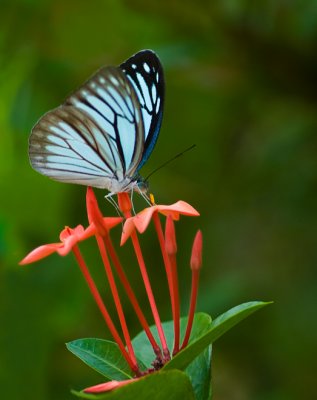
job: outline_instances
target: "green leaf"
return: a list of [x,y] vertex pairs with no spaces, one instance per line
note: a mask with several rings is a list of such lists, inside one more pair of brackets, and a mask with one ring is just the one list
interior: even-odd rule
[[[89,399],[129,399],[133,397],[140,399],[176,399],[180,398],[202,400],[209,399],[211,395],[211,345],[214,341],[239,322],[254,312],[270,303],[258,302],[250,302],[235,307],[218,317],[215,321],[211,322],[211,318],[207,314],[199,313],[195,315],[190,342],[186,348],[178,354],[158,372],[148,375],[141,379],[109,393],[96,395],[74,392],[77,396]],[[87,364],[110,379],[119,380],[130,379],[132,374],[116,343],[99,339],[81,339],[67,344],[68,349],[80,358]],[[141,332],[132,341],[135,352],[142,368],[149,368],[156,357],[145,333]],[[173,321],[162,323],[169,349],[173,350],[174,334]],[[180,324],[181,338],[183,338],[187,323],[187,318],[182,318]],[[184,397],[183,384],[187,389],[189,383],[191,391],[185,390],[189,397]],[[154,325],[151,330],[158,342],[158,335]],[[178,378],[174,381],[174,374],[178,374]],[[185,370],[184,374],[175,370]],[[136,384],[138,388],[134,391]]]
[[[198,356],[188,367],[186,370],[187,375],[189,376],[195,393],[195,399],[200,400],[207,399],[211,390],[210,386],[211,380],[211,346],[202,352]],[[154,360],[155,358],[152,347],[144,331],[143,331],[134,338],[132,342],[137,358],[143,361],[144,364],[149,368]],[[209,330],[211,326],[211,317],[204,313],[197,313],[195,316],[191,336],[191,341],[192,341],[202,336],[205,332]],[[174,343],[174,328],[173,321],[169,321],[162,324],[169,349],[172,350]],[[184,336],[187,324],[187,317],[181,319],[180,323],[181,339]],[[159,342],[156,326],[151,326],[151,330],[156,340]]]
[[212,347],[210,344],[204,351],[189,364],[185,371],[189,377],[191,381],[194,391],[196,400],[206,400],[211,398],[212,387],[211,374],[211,367]]
[[[132,340],[132,344],[136,355],[138,359],[142,361],[147,368],[151,368],[151,363],[155,360],[155,355],[152,347],[144,331],[142,331]],[[211,318],[208,314],[202,313],[196,313],[194,319],[193,326],[191,336],[191,341],[199,337],[209,329],[211,324]],[[174,344],[174,326],[173,321],[168,321],[162,323],[163,328],[167,342],[168,348],[172,351]],[[181,338],[183,337],[186,329],[187,323],[187,317],[180,318],[180,326]],[[156,327],[154,324],[150,329],[157,342],[160,343]]]
[[105,340],[93,338],[86,338],[84,339],[79,339],[66,344],[68,350],[70,351],[78,357],[89,366],[110,380],[122,380],[129,379],[132,377],[130,368],[116,343]]
[[[185,371],[190,378],[194,391],[196,400],[206,400],[211,398],[211,368],[212,346],[210,345],[197,357],[191,362]],[[206,332],[210,329],[212,320],[210,316],[206,314],[201,313],[197,313],[194,318],[194,322],[191,333],[190,342],[202,336]],[[186,329],[184,324],[182,331],[183,337]],[[186,325],[187,327],[187,318],[185,318]]]
[[148,375],[137,381],[132,382],[127,385],[104,394],[95,395],[72,391],[74,392],[72,393],[81,398],[87,399],[110,400],[191,400],[195,400],[194,392],[189,379],[187,375],[180,371],[172,370],[174,371],[159,372]]
[[235,325],[256,311],[272,303],[268,302],[259,302],[255,301],[255,302],[244,303],[231,309],[218,317],[211,323],[210,329],[199,338],[192,341],[185,349],[180,352],[168,363],[161,370],[168,370],[175,369],[184,370],[203,350]]

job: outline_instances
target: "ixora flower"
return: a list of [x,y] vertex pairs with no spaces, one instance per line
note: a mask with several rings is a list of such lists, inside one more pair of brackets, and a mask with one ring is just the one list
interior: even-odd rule
[[[177,254],[180,247],[177,243],[175,222],[182,216],[199,216],[198,212],[186,202],[179,201],[171,205],[153,205],[132,216],[132,204],[128,193],[118,193],[118,205],[124,217],[104,217],[99,207],[92,188],[88,188],[86,198],[89,226],[85,229],[81,224],[73,229],[67,227],[60,233],[60,242],[40,246],[28,254],[19,264],[24,265],[37,261],[54,253],[64,256],[72,251],[93,297],[109,329],[114,341],[99,339],[78,339],[67,344],[67,348],[88,365],[105,376],[106,382],[87,388],[80,392],[74,392],[77,396],[85,398],[103,398],[111,391],[113,398],[137,397],[142,400],[151,397],[164,399],[174,393],[174,398],[187,399],[209,399],[211,391],[210,380],[211,344],[230,328],[267,303],[259,302],[245,303],[230,310],[212,321],[208,315],[203,313],[195,313],[202,260],[203,237],[200,230],[195,234],[189,262],[192,277],[188,316],[180,317],[180,300],[178,280]],[[154,225],[164,267],[170,297],[172,321],[162,323],[148,272],[148,263],[143,255],[138,234],[145,232],[152,220]],[[116,326],[91,275],[90,270],[79,248],[81,242],[93,237],[95,238],[112,295],[120,325],[120,331]],[[148,299],[148,305],[140,304],[126,274],[110,235],[112,229],[122,225],[121,247],[131,240],[140,273]],[[119,280],[142,328],[142,332],[133,339],[131,337],[117,286],[115,274]],[[150,327],[144,311],[149,306],[155,325]],[[163,230],[162,217],[166,222]]]
[[[96,233],[96,228],[92,223],[86,230],[81,224],[74,228],[71,228],[67,226],[61,231],[60,236],[60,241],[62,242],[56,243],[48,244],[40,246],[29,253],[19,264],[22,265],[32,263],[46,257],[55,252],[62,256],[64,256],[68,254],[78,242],[85,240],[92,236]],[[102,222],[104,226],[110,229],[115,226],[119,224],[122,220],[122,218],[104,218]]]
[[193,216],[199,216],[199,214],[192,206],[187,203],[183,201],[179,201],[171,205],[154,205],[150,207],[146,208],[139,213],[132,217],[126,219],[123,230],[122,234],[121,243],[122,246],[130,236],[132,232],[136,229],[139,233],[143,233],[147,228],[152,218],[157,219],[157,215],[158,213],[162,214],[166,216],[171,216],[173,220],[179,221],[180,215]]

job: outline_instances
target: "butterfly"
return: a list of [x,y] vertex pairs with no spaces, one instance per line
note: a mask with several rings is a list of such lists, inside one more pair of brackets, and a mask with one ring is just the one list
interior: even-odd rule
[[145,189],[146,184],[139,175],[139,171],[150,155],[156,143],[162,122],[165,86],[162,66],[157,55],[152,50],[143,50],[134,55],[117,67],[102,67],[78,89],[69,96],[62,105],[46,113],[33,127],[29,140],[29,156],[32,167],[40,173],[58,181],[107,189],[111,194]]

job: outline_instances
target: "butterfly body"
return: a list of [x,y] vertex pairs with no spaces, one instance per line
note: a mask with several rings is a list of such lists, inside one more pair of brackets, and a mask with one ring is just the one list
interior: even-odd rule
[[137,189],[141,190],[144,186],[139,175],[139,170],[146,161],[152,151],[157,139],[162,119],[164,95],[164,86],[163,71],[157,55],[149,50],[144,50],[131,57],[119,67],[103,67],[83,84],[78,90],[71,94],[61,106],[45,114],[33,128],[29,142],[29,155],[32,166],[39,172],[57,181],[86,185],[109,190],[111,194]]

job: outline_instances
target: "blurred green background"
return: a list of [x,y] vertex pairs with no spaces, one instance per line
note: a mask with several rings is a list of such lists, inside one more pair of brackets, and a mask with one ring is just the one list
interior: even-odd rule
[[[64,343],[82,337],[110,337],[72,257],[59,258],[55,255],[37,264],[22,268],[16,264],[32,247],[55,241],[64,225],[86,224],[84,187],[54,182],[32,171],[27,156],[28,136],[33,125],[44,112],[59,105],[67,95],[102,65],[117,65],[140,49],[151,48],[159,54],[166,73],[166,99],[164,120],[158,144],[142,172],[145,176],[164,161],[195,142],[198,147],[151,177],[151,188],[159,203],[171,203],[179,199],[187,200],[202,213],[199,219],[182,219],[178,225],[179,261],[183,315],[187,310],[190,285],[188,263],[192,239],[198,226],[204,233],[204,261],[198,309],[214,316],[239,303],[251,300],[274,300],[275,304],[244,322],[216,343],[214,350],[214,400],[273,400],[311,399],[316,397],[316,324],[317,134],[317,5],[315,0],[259,0],[175,1],[115,0],[103,1],[67,0],[0,0],[0,292],[0,378],[1,398],[16,400],[64,400],[73,398],[68,390],[102,382],[102,377],[92,371],[66,350]],[[155,236],[150,228],[142,242],[163,319],[170,319],[171,314],[165,280]],[[93,240],[84,244],[83,248],[110,308],[113,308]],[[121,253],[140,298],[147,308],[146,301],[135,265],[130,265],[131,249],[129,243]],[[98,191],[104,214],[115,215],[115,211],[103,198],[105,193]],[[139,331],[133,312],[128,312],[128,322],[134,335]],[[115,242],[119,240],[120,227],[114,236]]]

